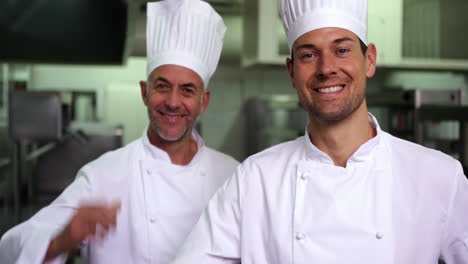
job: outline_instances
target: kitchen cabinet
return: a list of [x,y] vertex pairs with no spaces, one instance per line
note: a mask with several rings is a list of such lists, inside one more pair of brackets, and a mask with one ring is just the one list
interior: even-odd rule
[[[468,7],[468,0],[453,0],[449,1],[437,0],[394,0],[390,1],[368,0],[368,41],[374,43],[377,48],[377,66],[400,69],[447,70],[464,71],[468,70],[468,50],[463,46],[468,40],[468,34],[462,34],[468,26],[468,17],[464,14]],[[277,5],[268,0],[250,0],[245,2],[243,17],[244,25],[242,65],[245,67],[257,65],[279,65],[284,66],[285,59],[289,54],[288,48]]]

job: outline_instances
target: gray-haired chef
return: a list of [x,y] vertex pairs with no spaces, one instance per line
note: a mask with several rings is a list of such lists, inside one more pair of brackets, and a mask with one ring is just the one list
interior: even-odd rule
[[458,161],[442,153],[396,138],[381,130],[375,117],[368,113],[365,96],[367,79],[374,75],[376,68],[376,46],[366,40],[367,0],[278,0],[282,18],[292,56],[286,62],[292,85],[308,115],[309,122],[304,136],[268,149],[250,157],[240,165],[235,174],[213,198],[173,263],[178,264],[201,263],[266,263],[270,264],[303,263],[341,264],[346,263],[374,264],[435,263],[441,258],[448,264],[468,264],[468,182]]
[[215,191],[235,169],[238,164],[234,159],[207,147],[200,136],[192,127],[207,106],[210,98],[209,81],[216,69],[219,60],[226,28],[220,15],[207,3],[199,0],[168,0],[147,4],[147,81],[140,81],[142,99],[148,110],[149,125],[142,137],[119,149],[105,154],[82,168],[73,183],[50,205],[44,208],[30,219],[7,232],[0,242],[0,263],[64,263],[68,252],[80,247],[82,255],[87,263],[169,263],[196,222],[209,199]]

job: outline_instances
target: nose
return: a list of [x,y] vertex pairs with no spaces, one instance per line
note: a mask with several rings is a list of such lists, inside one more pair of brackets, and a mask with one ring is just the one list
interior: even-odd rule
[[317,77],[322,78],[326,78],[336,74],[336,63],[335,59],[333,55],[324,53],[319,58],[318,62]]
[[180,106],[181,102],[180,94],[177,91],[177,89],[172,89],[168,94],[165,101],[168,108],[172,109],[176,109]]

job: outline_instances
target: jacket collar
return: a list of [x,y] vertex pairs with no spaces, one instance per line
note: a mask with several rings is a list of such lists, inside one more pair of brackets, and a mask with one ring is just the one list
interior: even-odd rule
[[[172,164],[169,155],[163,150],[151,144],[148,137],[147,133],[148,127],[144,131],[142,137],[144,152],[145,159],[149,159],[155,161],[161,161],[166,162]],[[192,129],[191,137],[196,141],[197,147],[197,152],[193,158],[190,163],[185,166],[180,167],[192,166],[197,163],[200,158],[202,152],[205,145],[203,140],[196,130]],[[179,164],[174,166],[180,166]]]
[[[370,113],[368,113],[368,117],[369,123],[377,130],[377,135],[359,147],[357,151],[349,158],[348,163],[354,163],[361,162],[369,160],[374,149],[376,149],[376,146],[382,145],[382,132],[380,127],[375,117]],[[314,145],[312,143],[309,137],[309,126],[307,125],[304,138],[304,142],[306,153],[306,159],[309,160],[332,165],[334,164],[332,159],[324,152],[319,149]]]

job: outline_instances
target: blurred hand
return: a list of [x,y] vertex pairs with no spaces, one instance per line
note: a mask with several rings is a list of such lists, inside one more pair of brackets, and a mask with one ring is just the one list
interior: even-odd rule
[[116,227],[116,215],[120,208],[120,202],[118,202],[109,207],[89,205],[80,207],[62,232],[50,242],[45,258],[45,261],[50,260],[63,253],[68,252],[78,247],[81,242],[87,238],[100,237],[104,237],[110,229]]

